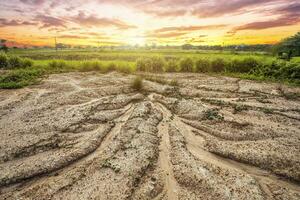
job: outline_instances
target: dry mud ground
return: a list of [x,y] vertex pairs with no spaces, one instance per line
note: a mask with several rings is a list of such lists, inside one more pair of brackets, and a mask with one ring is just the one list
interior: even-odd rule
[[17,90],[0,90],[0,199],[104,199],[234,199],[238,200],[243,199],[300,199],[300,99],[291,94],[300,93],[299,89],[232,78],[210,76],[195,74],[175,74],[153,75],[169,81],[176,78],[178,86],[163,85],[155,81],[143,80],[143,91],[137,92],[131,89],[130,85],[135,76],[116,73],[105,74],[87,73],[70,73],[66,74],[51,75],[39,85]]

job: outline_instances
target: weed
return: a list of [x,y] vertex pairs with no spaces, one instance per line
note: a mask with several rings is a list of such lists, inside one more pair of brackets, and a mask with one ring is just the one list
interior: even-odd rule
[[19,70],[15,70],[1,76],[0,79],[0,88],[5,89],[13,89],[20,88],[36,83],[39,77],[40,78],[43,74],[44,73],[40,70],[29,70],[21,69]]
[[270,108],[262,107],[264,108],[259,109],[266,114],[273,114],[274,112],[274,110]]
[[226,63],[224,59],[220,58],[216,58],[218,59],[214,59],[211,63],[211,71],[214,72],[221,72],[225,70]]
[[110,160],[106,159],[107,160],[104,160],[101,166],[105,168],[109,168],[113,170],[113,171],[117,173],[120,172],[120,167],[112,164]]
[[190,58],[183,58],[182,60],[181,58],[180,65],[180,71],[183,72],[193,72],[194,64],[193,60]]
[[175,79],[174,79],[170,81],[169,85],[174,87],[178,87],[179,85],[178,81]]
[[156,57],[146,58],[142,58],[138,59],[136,63],[137,69],[139,71],[156,72],[162,72],[164,68],[165,64],[165,60],[161,57],[155,56]]
[[207,102],[212,104],[214,105],[221,106],[225,106],[229,104],[225,102],[225,101],[217,99],[212,99],[202,98],[201,101]]
[[245,105],[240,104],[236,104],[232,107],[234,108],[234,112],[232,113],[236,114],[236,113],[248,110],[248,107]]
[[25,68],[33,66],[34,61],[28,58],[24,58],[23,60],[22,58],[22,67]]
[[62,69],[67,67],[67,63],[65,61],[61,60],[55,60],[51,61],[48,65],[51,69],[53,69],[57,70]]
[[131,84],[131,88],[137,91],[141,91],[143,87],[143,79],[142,78],[138,76],[139,77],[134,78],[133,82]]
[[13,69],[16,68],[21,68],[22,66],[22,59],[20,57],[16,56],[10,56],[8,60],[9,66],[9,68]]
[[178,69],[178,62],[174,59],[172,59],[168,61],[165,67],[165,71],[168,72],[176,72]]
[[207,58],[203,59],[198,59],[196,62],[196,72],[200,72],[203,73],[208,72],[212,69],[209,68],[211,67],[210,62]]
[[272,102],[267,99],[263,97],[259,97],[255,99],[257,100],[257,101],[261,103],[265,103],[263,104],[267,103],[271,103]]
[[247,100],[244,98],[239,98],[238,97],[237,102],[245,102]]
[[203,119],[208,120],[224,120],[224,117],[223,116],[219,114],[218,109],[211,109],[207,110],[204,114],[204,115]]
[[0,68],[4,68],[4,69],[8,68],[9,64],[7,55],[6,54],[1,52],[0,55]]

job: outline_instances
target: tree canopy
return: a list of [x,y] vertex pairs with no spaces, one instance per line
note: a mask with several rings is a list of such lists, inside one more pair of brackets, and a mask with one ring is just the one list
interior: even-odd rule
[[275,52],[279,54],[280,55],[286,54],[288,59],[289,59],[292,57],[300,56],[300,32],[298,32],[298,33],[291,37],[289,37],[283,40],[278,44],[275,47]]

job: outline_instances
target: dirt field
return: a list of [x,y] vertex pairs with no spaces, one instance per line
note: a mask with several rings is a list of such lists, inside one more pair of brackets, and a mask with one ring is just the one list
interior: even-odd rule
[[232,199],[269,199],[296,200],[300,199],[300,99],[292,93],[299,93],[300,89],[272,84],[265,84],[225,77],[214,77],[196,74],[162,74],[159,78],[168,81],[177,79],[177,86],[164,85],[153,81],[143,80],[143,91],[137,92],[129,87],[135,76],[116,73],[104,74],[86,73],[53,74],[39,85],[17,90],[0,90],[0,199],[104,199]]

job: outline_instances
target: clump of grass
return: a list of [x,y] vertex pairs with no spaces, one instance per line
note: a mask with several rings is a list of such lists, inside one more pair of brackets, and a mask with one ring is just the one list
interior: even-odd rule
[[165,61],[162,57],[156,56],[148,58],[139,58],[136,63],[137,69],[138,71],[155,72],[162,72],[164,68],[165,65]]
[[204,113],[204,117],[202,117],[206,120],[224,120],[224,117],[223,116],[219,114],[218,109],[210,109],[208,110]]
[[260,65],[259,61],[257,59],[250,57],[246,57],[248,58],[240,59],[234,59],[230,61],[226,67],[226,71],[228,72],[239,73],[248,73],[255,69],[256,69],[256,67]]
[[228,102],[227,104],[224,100],[215,99],[203,98],[201,98],[201,101],[207,102],[212,104],[215,105],[225,107],[223,106],[228,106]]
[[143,79],[141,77],[137,76],[138,77],[135,77],[131,84],[131,88],[137,91],[141,91],[143,87]]
[[221,58],[218,58],[214,59],[211,63],[211,71],[214,72],[218,72],[216,73],[220,72],[223,72],[225,68],[226,64],[225,60]]
[[10,56],[8,60],[9,64],[9,68],[13,69],[16,68],[21,68],[22,66],[22,61],[20,57],[16,56]]
[[248,107],[246,105],[240,104],[235,104],[233,107],[234,111],[233,112],[235,115],[236,113],[248,110]]
[[171,59],[166,63],[165,68],[165,72],[176,72],[178,69],[178,64],[177,60],[173,59]]
[[48,66],[50,69],[59,70],[63,69],[67,67],[67,63],[63,60],[54,60],[50,62],[49,62]]
[[96,71],[101,71],[105,72],[104,66],[99,62],[97,61],[86,61],[81,63],[80,63],[79,67],[79,71],[83,72]]
[[194,64],[193,60],[190,58],[183,58],[182,60],[181,58],[180,65],[180,71],[183,72],[193,72]]
[[196,72],[205,73],[210,71],[210,67],[211,65],[209,60],[207,59],[198,59],[196,62]]
[[25,58],[20,58],[19,56],[11,55],[13,56],[8,56],[4,53],[0,53],[0,68],[5,69],[14,69],[25,68],[33,66],[33,61],[31,59]]
[[121,169],[120,168],[120,167],[113,164],[112,163],[110,160],[107,159],[105,160],[104,161],[102,164],[102,167],[106,168],[110,168],[111,169],[117,173],[119,173]]
[[273,114],[274,112],[274,110],[273,109],[264,107],[265,108],[261,108],[261,111],[265,113],[266,114]]
[[175,79],[174,79],[170,81],[169,85],[171,86],[178,87],[179,85],[178,81]]
[[133,72],[133,69],[130,67],[124,66],[120,66],[118,67],[117,67],[116,71],[117,69],[117,71],[125,74],[129,74]]
[[4,68],[2,69],[8,68],[9,62],[8,63],[8,58],[6,54],[2,52],[0,52],[0,68]]
[[25,59],[22,59],[22,66],[23,68],[27,68],[33,66],[34,63],[32,59],[27,58],[23,58]]
[[116,63],[109,63],[107,67],[107,70],[105,71],[109,72],[116,71],[117,70],[117,66]]
[[15,89],[20,88],[37,83],[39,78],[43,75],[43,71],[42,70],[32,69],[31,70],[25,69],[21,69],[19,70],[15,70],[5,74],[0,77],[0,88],[5,89]]

